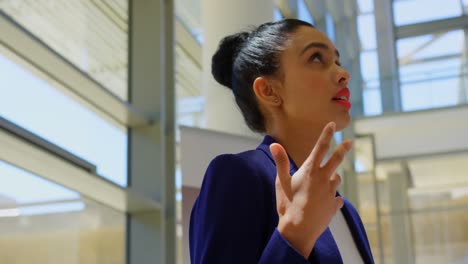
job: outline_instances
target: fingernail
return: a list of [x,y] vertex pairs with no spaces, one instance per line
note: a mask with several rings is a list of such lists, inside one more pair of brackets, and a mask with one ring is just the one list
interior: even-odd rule
[[351,150],[351,149],[353,145],[353,141],[347,141],[346,146],[345,144],[346,150],[347,151]]
[[276,156],[278,152],[279,151],[275,148],[271,146],[273,145],[270,145],[270,151],[274,157],[275,156]]
[[334,132],[336,128],[336,126],[335,122],[331,122],[330,128],[331,127]]

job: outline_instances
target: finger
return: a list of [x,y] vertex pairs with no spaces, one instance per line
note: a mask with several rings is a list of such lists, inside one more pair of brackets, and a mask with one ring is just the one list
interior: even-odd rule
[[341,184],[342,180],[341,176],[337,173],[335,173],[330,177],[331,189],[332,190],[334,194],[335,193]]
[[270,150],[275,161],[278,174],[282,176],[286,175],[290,177],[289,172],[290,171],[289,164],[289,159],[287,154],[285,150],[281,145],[277,143],[274,143],[270,145]]
[[289,159],[287,153],[281,145],[277,143],[270,144],[270,150],[275,161],[277,172],[277,176],[280,183],[283,191],[288,198],[290,198],[291,190],[291,177],[289,172],[290,168]]
[[337,211],[343,207],[344,206],[344,202],[342,198],[343,197],[337,196],[334,199],[336,208],[336,212]]
[[350,140],[346,140],[338,146],[336,150],[335,150],[330,158],[324,166],[323,168],[324,174],[328,176],[333,174],[344,159],[345,156],[349,151],[352,147],[352,141]]
[[275,185],[276,186],[275,191],[276,201],[277,211],[280,217],[286,213],[287,205],[290,200],[286,195],[281,184],[279,180],[279,179],[278,175],[276,178]]
[[307,160],[303,163],[317,168],[319,168],[324,158],[330,147],[332,138],[336,128],[336,124],[333,122],[329,122],[324,128],[318,140]]

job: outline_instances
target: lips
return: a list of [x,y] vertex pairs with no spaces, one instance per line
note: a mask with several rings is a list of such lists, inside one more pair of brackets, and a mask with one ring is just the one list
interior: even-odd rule
[[340,104],[346,108],[346,109],[350,109],[352,105],[351,104],[349,101],[350,97],[350,90],[347,88],[342,88],[332,99],[333,101]]

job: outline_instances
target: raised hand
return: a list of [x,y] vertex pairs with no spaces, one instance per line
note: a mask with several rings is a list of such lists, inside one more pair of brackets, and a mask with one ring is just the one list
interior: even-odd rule
[[329,224],[332,218],[343,205],[343,201],[340,197],[336,197],[336,192],[341,182],[341,178],[335,171],[343,160],[345,155],[352,148],[352,143],[349,139],[340,144],[335,150],[328,161],[322,166],[322,162],[330,147],[336,125],[333,122],[326,125],[318,141],[310,154],[298,171],[292,177],[289,173],[289,161],[287,153],[280,144],[275,143],[270,146],[270,150],[274,157],[277,169],[276,186],[276,193],[277,209],[279,216],[278,230],[288,242],[306,258],[308,257],[318,237],[322,234]]

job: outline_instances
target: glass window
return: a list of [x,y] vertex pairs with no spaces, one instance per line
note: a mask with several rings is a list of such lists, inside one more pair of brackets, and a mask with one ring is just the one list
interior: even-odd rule
[[456,203],[461,204],[463,203],[466,208],[467,202],[466,196],[462,199],[455,199],[449,204],[440,200],[441,197],[436,194],[431,194],[435,199],[439,198],[439,201],[430,201],[433,203],[443,205],[431,210],[413,210],[411,217],[413,230],[413,240],[416,256],[415,254],[416,263],[466,263],[468,259],[468,252],[467,254],[468,243],[465,234],[468,232],[466,223],[467,217],[467,211],[461,206],[452,205]]
[[333,136],[335,141],[336,141],[337,144],[340,144],[343,140],[343,133],[342,131],[339,131],[335,132]]
[[274,21],[278,21],[284,18],[283,17],[283,16],[280,11],[276,6],[274,9],[274,15],[273,13]]
[[201,18],[201,1],[175,0],[175,13],[177,18],[191,33],[200,44],[202,44],[204,40],[202,31]]
[[400,1],[394,1],[393,0],[394,21],[396,26],[404,25],[435,20],[459,16],[462,14],[462,10],[460,0],[422,0]]
[[199,44],[203,44],[204,42],[204,36],[201,28],[199,29],[193,29],[191,32],[193,36],[194,36],[196,40]]
[[413,60],[420,60],[451,55],[459,55],[463,52],[465,40],[464,33],[462,30],[455,30],[453,31],[440,33],[429,35],[425,35],[397,40],[397,54],[401,64],[409,63]]
[[381,251],[379,245],[379,230],[375,198],[375,193],[376,193],[374,184],[371,181],[372,175],[358,175],[359,185],[359,190],[358,194],[359,202],[359,213],[362,219],[368,238],[370,246],[371,247],[375,263],[380,263]]
[[369,116],[382,114],[382,107],[380,85],[380,81],[378,60],[377,51],[375,50],[369,51],[361,52],[360,57],[361,73],[363,80],[363,101],[364,115]]
[[334,23],[333,18],[328,12],[325,16],[326,24],[326,31],[327,35],[333,43],[334,41],[335,43],[335,27]]
[[429,61],[422,62],[404,65],[400,67],[399,71],[401,83],[420,82],[430,82],[435,79],[451,78],[455,77],[459,77],[461,69],[462,59],[459,57],[455,57],[453,58],[445,59]]
[[381,93],[380,89],[377,87],[375,88],[370,88],[363,90],[363,93],[364,115],[367,116],[379,115],[382,114],[382,106]]
[[434,37],[431,35],[421,35],[423,36],[418,36],[409,38],[401,39],[397,40],[397,54],[400,59],[404,57],[408,56],[415,52],[421,47],[430,41]]
[[127,137],[125,128],[116,126],[106,121],[96,114],[62,93],[47,82],[34,75],[8,58],[0,54],[0,112],[1,116],[80,157],[96,166],[98,174],[122,186],[127,185]]
[[297,5],[298,11],[298,18],[301,20],[314,24],[314,22],[310,12],[304,1],[305,0],[297,0],[298,7]]
[[416,59],[422,59],[431,58],[439,56],[443,56],[457,54],[457,55],[461,54],[464,49],[464,32],[461,30],[457,30],[446,33],[435,35],[434,36],[430,43],[426,45],[415,54],[413,58]]
[[202,4],[200,0],[192,1],[194,0],[175,0],[175,9],[177,18],[184,22],[182,23],[187,26],[191,29],[197,28],[201,28],[201,21],[202,19],[201,14],[201,10]]
[[379,77],[379,69],[377,51],[373,51],[361,52],[360,57],[361,71],[363,80],[367,82],[368,81],[377,81],[378,83]]
[[85,0],[79,1],[55,0],[53,1],[0,1],[0,9],[55,51],[122,99],[126,100],[128,95],[127,78],[128,51],[127,47],[128,37],[128,0],[100,1]]
[[0,161],[0,178],[2,183],[0,187],[0,263],[5,264],[45,263],[52,264],[73,263],[102,264],[125,264],[125,214],[99,204],[59,185],[50,182],[4,162]]
[[364,15],[358,16],[358,32],[362,48],[362,50],[367,50],[376,49],[377,46],[376,41],[376,34],[375,17],[372,13],[368,15]]
[[[368,233],[371,246],[376,260],[382,255],[384,263],[465,263],[468,258],[468,226],[466,222],[468,218],[468,213],[466,209],[468,205],[468,184],[467,180],[458,181],[455,185],[450,181],[433,181],[442,177],[433,169],[444,166],[440,156],[432,156],[426,159],[405,160],[409,170],[411,185],[406,174],[391,173],[391,169],[383,164],[378,165],[377,174],[366,177],[359,177],[360,212],[366,229],[370,227],[375,230]],[[456,179],[459,175],[463,177],[463,173],[458,173],[457,168],[464,167],[452,161],[456,160],[463,162],[466,158],[466,153],[461,157],[451,156],[446,158],[451,161],[446,165],[447,169],[440,169],[456,175]],[[406,262],[396,258],[401,244],[409,246],[409,252],[416,259],[412,262]],[[420,169],[415,169],[415,163],[420,163],[416,166]],[[378,220],[377,215],[381,216],[379,224]],[[423,181],[425,184],[416,184]],[[381,244],[377,243],[380,237]]]
[[375,168],[374,146],[372,136],[359,136],[354,139],[354,144],[356,148],[355,155],[355,167],[356,173],[360,174],[367,173],[372,173]]
[[444,107],[456,105],[458,101],[460,82],[459,77],[454,78],[450,78],[420,82],[406,83],[401,85],[401,89],[402,111],[411,111],[431,108]]
[[465,84],[463,81],[465,73],[463,68],[464,62],[463,56],[465,47],[464,32],[461,30],[446,32],[409,38],[401,39],[397,41],[397,52],[398,56],[402,109],[408,111],[450,106],[463,102],[464,98],[462,98]]
[[80,195],[73,191],[67,189],[56,184],[34,176],[27,172],[0,160],[0,180],[2,183],[0,187],[0,194],[2,201],[1,205],[10,204],[23,204],[44,203],[53,201],[72,200],[80,199]]
[[357,0],[358,4],[360,13],[368,13],[373,12],[374,7],[373,6],[373,0]]

